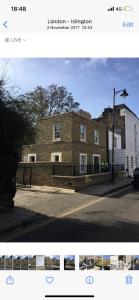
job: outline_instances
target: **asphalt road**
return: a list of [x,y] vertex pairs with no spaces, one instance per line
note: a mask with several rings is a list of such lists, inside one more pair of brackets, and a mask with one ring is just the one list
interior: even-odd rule
[[[44,213],[41,213],[35,223],[13,231],[4,236],[4,241],[11,242],[139,242],[139,190],[134,190],[131,188],[127,188],[104,197],[100,197],[81,193],[77,193],[74,195],[69,195],[63,196],[59,195],[51,197],[51,201],[47,201],[46,210],[44,208]],[[58,207],[60,206],[57,214],[56,203]]]

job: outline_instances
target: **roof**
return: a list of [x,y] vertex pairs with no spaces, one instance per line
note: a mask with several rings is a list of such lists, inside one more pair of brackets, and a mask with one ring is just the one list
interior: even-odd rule
[[70,112],[66,112],[52,115],[52,116],[43,117],[38,119],[38,121],[45,120],[49,118],[53,118],[59,116],[61,117],[68,114],[74,114],[84,119],[86,119],[90,121],[91,122],[98,123],[96,124],[100,125],[106,129],[106,126],[102,124],[96,120],[94,119],[88,118],[85,116],[77,112],[72,111]]
[[[122,109],[126,109],[138,119],[138,117],[127,105],[123,104],[118,104],[120,105],[115,105],[115,110],[117,110],[117,111]],[[112,111],[113,109],[109,107],[110,108],[106,108],[105,107],[104,112],[107,111]]]

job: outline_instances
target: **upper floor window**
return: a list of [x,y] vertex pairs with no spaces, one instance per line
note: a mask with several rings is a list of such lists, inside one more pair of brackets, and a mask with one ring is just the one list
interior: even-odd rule
[[53,140],[58,141],[62,140],[61,139],[61,125],[59,124],[54,124],[53,127]]
[[99,131],[100,130],[96,129],[94,131],[94,142],[95,144],[99,144]]
[[82,125],[80,125],[80,141],[82,141],[86,142],[86,126]]
[[137,128],[135,124],[134,126],[134,135],[135,139],[137,135]]

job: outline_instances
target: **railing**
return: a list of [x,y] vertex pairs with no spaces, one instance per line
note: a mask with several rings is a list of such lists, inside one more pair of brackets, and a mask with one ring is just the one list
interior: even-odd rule
[[[28,166],[24,165],[26,166],[21,167],[20,165],[20,180],[18,179],[17,178],[16,186],[19,187],[31,188],[32,182],[32,167]],[[19,182],[17,181],[19,180]]]
[[[79,176],[95,174],[111,172],[112,170],[112,166],[107,164],[108,165],[72,165],[66,164],[68,165],[63,164],[63,166],[60,162],[60,164],[54,165],[52,167],[52,173],[53,175],[64,176]],[[114,165],[114,170],[115,172],[120,171],[124,171],[124,165]]]

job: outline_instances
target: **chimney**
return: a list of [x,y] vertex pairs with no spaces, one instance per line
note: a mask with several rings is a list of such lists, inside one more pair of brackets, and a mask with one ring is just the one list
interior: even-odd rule
[[86,111],[80,109],[78,112],[80,115],[90,120],[92,119],[92,117],[90,113]]

